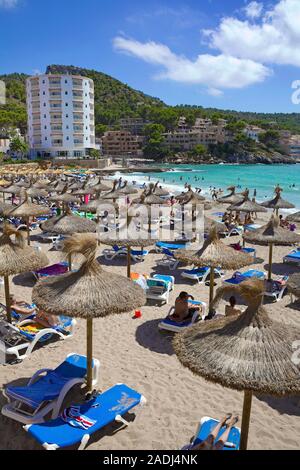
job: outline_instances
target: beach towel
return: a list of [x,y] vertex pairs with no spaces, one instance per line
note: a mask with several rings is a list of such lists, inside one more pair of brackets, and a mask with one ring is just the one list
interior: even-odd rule
[[[87,430],[91,427],[96,424],[96,420],[93,419],[82,414],[81,413],[81,407],[78,405],[73,405],[69,407],[65,409],[64,409],[61,415],[62,420],[70,425],[70,426],[79,428]],[[90,407],[95,408],[99,406],[99,404],[95,404]]]

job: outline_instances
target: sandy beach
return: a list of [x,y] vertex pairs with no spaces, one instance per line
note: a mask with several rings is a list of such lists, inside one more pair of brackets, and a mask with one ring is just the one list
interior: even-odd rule
[[[141,393],[147,398],[147,405],[137,415],[132,426],[118,432],[118,425],[109,426],[93,436],[88,446],[88,450],[118,450],[135,449],[158,450],[176,450],[188,443],[195,433],[198,422],[204,416],[221,418],[227,411],[242,415],[243,394],[208,382],[194,375],[180,364],[173,350],[172,343],[173,333],[161,333],[157,327],[159,320],[166,316],[180,291],[186,290],[198,300],[208,302],[209,288],[186,280],[180,276],[181,264],[175,272],[176,281],[175,288],[171,295],[169,305],[160,306],[150,302],[142,309],[142,318],[132,319],[132,313],[109,317],[94,321],[94,357],[98,358],[101,364],[98,388],[104,390],[121,381]],[[253,399],[248,449],[290,450],[299,448],[300,428],[300,397],[281,399],[255,395]],[[1,389],[8,384],[23,384],[36,370],[46,367],[55,367],[71,352],[85,354],[86,342],[86,324],[79,319],[74,337],[64,341],[54,341],[34,351],[29,358],[20,363],[0,367],[0,383]],[[0,449],[27,450],[38,450],[42,448],[22,429],[21,424],[0,415]],[[281,302],[274,303],[268,302],[268,311],[273,320],[300,327],[300,303],[291,303],[290,296],[286,295]],[[29,273],[11,278],[11,290],[17,297],[30,301],[34,277]],[[275,247],[274,252],[273,274],[290,274],[300,269],[283,263],[282,258],[290,251],[290,247]],[[170,273],[156,267],[155,261],[162,257],[152,249],[144,262],[133,265],[132,271],[149,275],[155,272]],[[108,263],[101,255],[104,246],[99,246],[97,253],[100,262],[106,269],[126,276],[126,258],[118,258]],[[250,267],[267,271],[268,247],[257,247],[258,263]],[[51,263],[62,259],[62,253],[49,250],[51,245],[34,241],[46,252]],[[80,400],[80,390],[68,397],[68,402]],[[256,222],[261,224],[269,218],[269,214],[260,214]],[[224,210],[224,206],[216,205],[208,214]],[[238,236],[223,241],[227,244],[238,241]],[[4,304],[4,291],[0,289],[0,301]],[[7,402],[1,393],[0,400],[1,407]],[[224,302],[217,313],[224,313]],[[232,272],[227,271],[225,278],[231,277]],[[217,285],[221,285],[222,280],[217,280]]]

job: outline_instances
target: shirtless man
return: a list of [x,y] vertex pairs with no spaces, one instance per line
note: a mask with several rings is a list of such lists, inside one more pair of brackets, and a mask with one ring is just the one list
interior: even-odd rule
[[15,311],[17,314],[21,315],[26,316],[30,315],[36,311],[36,308],[31,308],[28,303],[27,303],[23,301],[17,301],[15,297],[12,294],[10,297],[10,305],[11,309]]
[[193,301],[195,299],[194,298],[186,292],[185,293],[184,291],[180,293],[175,302],[175,310],[174,312],[169,318],[179,323],[184,321],[185,320],[192,314],[196,311],[200,311],[200,306],[196,306],[192,304],[188,301],[190,297]]

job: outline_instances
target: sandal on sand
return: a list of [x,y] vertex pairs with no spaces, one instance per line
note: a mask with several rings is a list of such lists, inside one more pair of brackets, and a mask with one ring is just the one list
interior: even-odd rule
[[239,417],[238,416],[234,416],[227,424],[227,426],[231,426],[232,427],[236,425],[239,420]]
[[231,418],[232,418],[232,413],[228,413],[220,422],[221,423],[224,425],[227,425],[227,421]]

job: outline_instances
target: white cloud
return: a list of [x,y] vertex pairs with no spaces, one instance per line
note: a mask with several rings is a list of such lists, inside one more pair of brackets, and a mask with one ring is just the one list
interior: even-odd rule
[[165,45],[151,41],[146,43],[142,43],[138,41],[121,37],[116,37],[113,42],[115,49],[121,52],[132,55],[148,63],[161,66],[162,70],[155,78],[160,79],[169,79],[178,82],[190,84],[200,84],[208,87],[211,93],[220,95],[221,89],[232,88],[242,88],[252,84],[264,81],[271,73],[269,69],[263,65],[248,59],[239,59],[227,54],[212,55],[208,54],[199,55],[195,60],[191,60],[183,56],[178,55],[174,53]]
[[247,16],[248,17],[251,19],[259,18],[261,16],[263,9],[263,4],[256,1],[251,1],[244,9]]
[[16,7],[19,1],[20,0],[0,0],[0,8],[4,8],[9,9]]
[[223,91],[216,88],[211,88],[211,87],[207,89],[207,93],[212,96],[217,97],[223,96],[224,92]]
[[212,31],[204,31],[205,35],[208,39],[211,47],[220,51],[224,54],[230,55],[242,59],[248,59],[265,64],[272,64],[300,66],[300,0],[280,0],[259,19],[255,22],[243,21],[233,17],[227,17],[222,19],[218,28]]

